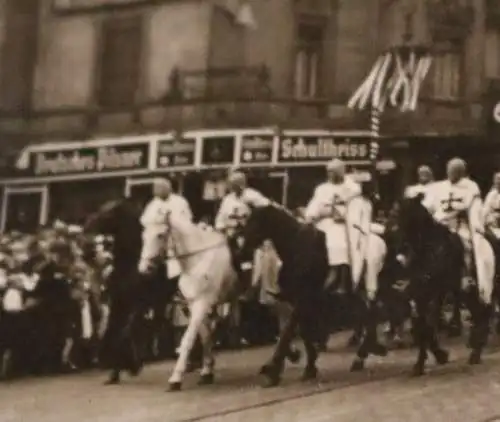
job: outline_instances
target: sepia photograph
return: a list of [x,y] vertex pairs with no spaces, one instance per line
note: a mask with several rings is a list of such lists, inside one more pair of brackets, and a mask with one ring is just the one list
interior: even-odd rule
[[500,422],[500,0],[0,0],[0,422]]

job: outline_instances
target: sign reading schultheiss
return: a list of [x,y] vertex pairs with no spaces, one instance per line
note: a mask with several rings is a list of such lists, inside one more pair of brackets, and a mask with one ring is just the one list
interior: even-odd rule
[[281,138],[278,147],[278,163],[285,164],[309,164],[325,162],[334,158],[338,158],[348,162],[355,162],[360,164],[369,162],[370,140],[368,137],[351,137],[329,136],[308,136],[288,136]]
[[149,143],[137,143],[112,146],[77,148],[79,149],[67,149],[56,151],[39,151],[33,152],[30,158],[30,169],[32,174],[36,176],[47,176],[96,173],[130,170],[145,170],[148,168],[149,156]]

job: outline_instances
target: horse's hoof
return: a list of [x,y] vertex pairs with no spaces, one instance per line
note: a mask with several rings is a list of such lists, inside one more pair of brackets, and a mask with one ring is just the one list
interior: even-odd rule
[[424,375],[425,374],[425,370],[423,366],[419,364],[417,364],[413,366],[412,373],[411,372],[412,377],[419,377]]
[[356,359],[352,364],[350,370],[352,372],[360,372],[360,371],[364,370],[365,365],[364,360],[360,359]]
[[319,370],[315,367],[309,367],[307,368],[306,368],[301,378],[301,381],[305,381],[304,382],[313,380],[317,379],[318,371]]
[[295,364],[299,362],[301,358],[301,354],[300,350],[296,349],[294,349],[290,351],[287,357],[289,361],[293,364]]
[[481,356],[480,352],[476,351],[472,351],[469,357],[468,362],[469,365],[477,365],[481,363]]
[[112,377],[108,379],[103,383],[105,386],[109,386],[116,385],[120,384],[120,378],[114,377]]
[[204,386],[205,385],[210,385],[214,384],[214,374],[212,373],[208,373],[210,374],[204,374],[200,376],[198,383],[198,385]]
[[263,375],[261,383],[261,387],[264,388],[271,388],[275,387],[279,385],[281,380],[279,376],[275,376]]
[[182,386],[181,382],[170,382],[169,385],[168,391],[171,392],[177,392],[181,391],[182,387]]
[[131,376],[136,377],[142,372],[143,366],[144,365],[140,364],[139,365],[129,368],[129,370],[128,371]]
[[377,343],[378,344],[374,344],[370,351],[373,355],[378,356],[384,357],[387,356],[388,352],[388,351],[387,347],[386,347],[381,344]]
[[449,352],[445,350],[437,350],[434,355],[435,355],[435,358],[438,365],[444,365],[448,363],[449,361]]

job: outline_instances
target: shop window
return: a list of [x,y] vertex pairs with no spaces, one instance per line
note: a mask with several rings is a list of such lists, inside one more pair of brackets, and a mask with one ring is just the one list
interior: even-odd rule
[[313,98],[319,95],[319,84],[321,72],[324,32],[322,26],[317,24],[307,24],[303,23],[299,25],[297,35],[297,43],[295,55],[294,72],[294,96],[297,98]]
[[135,15],[125,17],[111,18],[104,21],[102,31],[100,58],[100,73],[98,91],[98,101],[100,106],[109,107],[116,107],[129,106],[134,103],[139,85],[143,26],[141,15]]
[[39,0],[8,0],[5,5],[4,33],[0,77],[0,96],[3,109],[21,111],[31,108],[33,84],[37,53],[37,40],[39,9]]
[[434,98],[446,100],[459,100],[463,92],[463,51],[460,45],[449,45],[441,49],[438,49],[433,59],[430,81],[432,85],[431,93]]
[[71,182],[54,183],[50,188],[49,213],[49,221],[53,222],[57,219],[70,223],[81,224],[94,212],[107,201],[120,198],[124,193],[124,180],[116,178]]

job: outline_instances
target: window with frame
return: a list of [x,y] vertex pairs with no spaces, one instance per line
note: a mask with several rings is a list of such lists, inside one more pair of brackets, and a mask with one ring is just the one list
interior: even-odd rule
[[114,17],[103,22],[100,57],[100,70],[97,99],[100,106],[107,107],[119,107],[132,105],[135,101],[140,79],[140,71],[143,24],[142,15]]
[[297,43],[294,66],[294,97],[304,99],[318,97],[320,86],[320,82],[321,66],[323,51],[324,31],[322,25],[307,23],[301,23],[298,28],[297,35]]
[[8,0],[5,5],[5,36],[2,48],[2,65],[0,75],[0,94],[2,107],[11,110],[21,111],[31,108],[37,52],[37,40],[39,9],[39,0]]
[[485,59],[485,74],[486,78],[496,79],[500,77],[500,30],[491,28],[486,32]]
[[463,77],[463,62],[462,64],[463,52],[461,46],[455,45],[451,45],[438,51],[434,54],[430,78],[432,86],[431,92],[433,97],[437,99],[450,100],[458,100],[462,95],[463,91],[462,87]]

